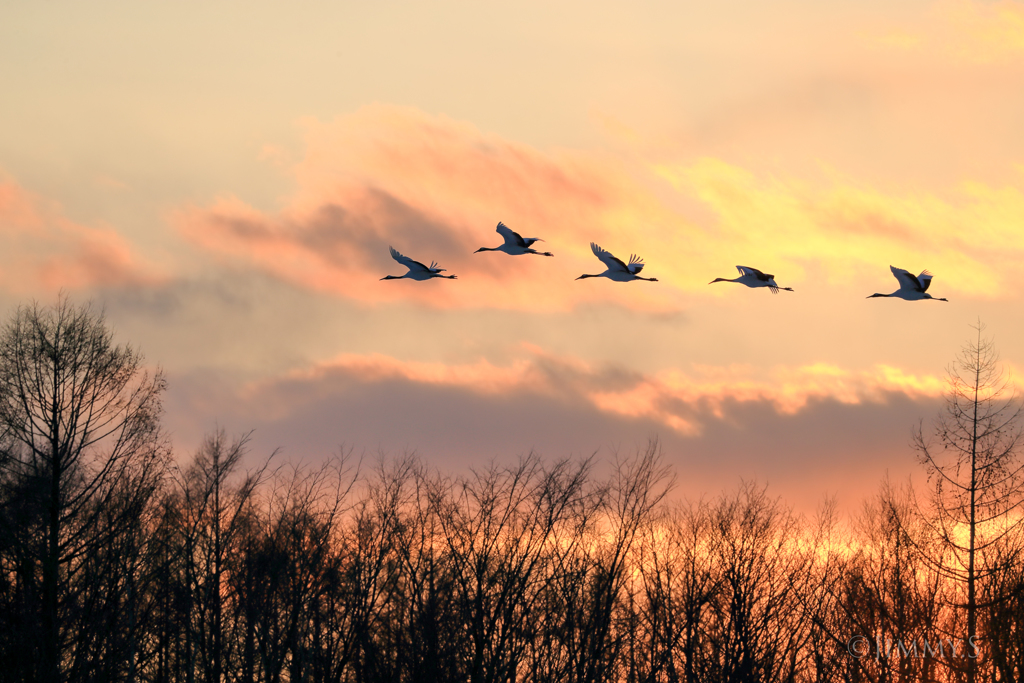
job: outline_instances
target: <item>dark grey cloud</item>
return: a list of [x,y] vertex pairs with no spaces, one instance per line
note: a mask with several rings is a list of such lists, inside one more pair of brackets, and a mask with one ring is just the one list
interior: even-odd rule
[[465,251],[465,247],[457,237],[457,232],[450,226],[433,219],[387,192],[376,188],[364,188],[362,200],[357,210],[333,203],[322,204],[304,223],[287,226],[289,235],[306,248],[320,255],[331,264],[340,267],[350,266],[347,255],[353,248],[378,269],[387,270],[395,265],[388,251],[390,245],[418,260],[440,259],[446,254]]
[[696,436],[685,436],[658,422],[603,413],[578,396],[517,391],[500,394],[480,394],[457,386],[416,383],[402,378],[368,382],[341,370],[312,379],[280,381],[243,394],[237,391],[230,378],[200,374],[173,378],[168,404],[168,425],[173,429],[177,446],[185,451],[196,446],[203,432],[218,424],[235,433],[254,429],[253,454],[258,457],[280,447],[284,460],[314,462],[347,447],[360,454],[417,452],[433,467],[454,473],[493,460],[506,462],[532,450],[551,458],[598,453],[602,458],[643,447],[650,438],[658,438],[677,477],[676,496],[716,495],[745,478],[767,482],[773,492],[808,513],[827,495],[836,495],[844,509],[852,512],[886,475],[899,479],[920,471],[910,447],[910,430],[920,419],[933,417],[941,407],[940,400],[914,400],[892,392],[879,403],[845,404],[832,400],[813,400],[795,415],[782,415],[768,402],[724,402],[720,419],[698,406],[691,411],[700,417],[702,432]]
[[[464,270],[484,270],[492,274],[520,271],[527,262],[522,259],[497,258],[492,255],[472,255],[478,246],[497,247],[503,239],[493,231],[502,216],[496,216],[493,223],[481,225],[469,233],[414,207],[387,191],[368,185],[359,188],[345,204],[328,200],[300,218],[281,215],[256,217],[227,210],[211,210],[204,213],[209,228],[233,244],[279,244],[280,240],[317,257],[340,271],[359,267],[384,272],[396,267],[387,247],[393,246],[405,255],[428,264],[433,260],[445,267],[457,265]],[[256,265],[266,269],[266,263]]]

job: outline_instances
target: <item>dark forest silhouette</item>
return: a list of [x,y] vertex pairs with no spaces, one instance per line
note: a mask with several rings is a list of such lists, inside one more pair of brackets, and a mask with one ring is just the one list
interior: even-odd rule
[[[970,375],[951,397],[947,420],[916,434],[933,493],[926,506],[907,487],[884,483],[853,521],[841,520],[827,503],[813,520],[799,516],[762,486],[748,481],[715,498],[671,504],[666,497],[673,481],[656,442],[604,469],[591,457],[546,461],[534,454],[453,477],[435,472],[415,456],[376,459],[368,465],[340,455],[317,468],[275,463],[243,469],[247,439],[215,432],[192,457],[173,456],[160,427],[162,376],[147,374],[135,349],[116,346],[101,314],[62,298],[54,307],[23,306],[10,319],[0,339],[0,681],[251,681],[686,682],[1019,680],[1024,673],[1024,572],[1019,555],[1018,401],[985,391],[973,395],[994,419],[982,424],[970,410]],[[1000,377],[979,332],[978,343],[966,345],[997,387]],[[946,460],[951,442],[961,460]]]

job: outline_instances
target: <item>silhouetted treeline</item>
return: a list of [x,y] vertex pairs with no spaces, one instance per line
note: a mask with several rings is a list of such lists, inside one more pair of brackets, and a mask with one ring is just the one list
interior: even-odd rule
[[158,425],[163,378],[145,374],[134,350],[114,346],[101,316],[62,300],[55,309],[20,308],[0,341],[0,681],[315,682],[730,682],[994,680],[1017,681],[1024,675],[1024,575],[1013,508],[999,518],[998,542],[977,550],[977,667],[966,667],[967,594],[950,566],[960,530],[944,535],[906,487],[884,485],[853,520],[840,520],[827,503],[813,520],[799,516],[763,487],[749,481],[722,495],[683,503],[668,502],[672,479],[656,444],[611,464],[585,459],[546,461],[534,454],[459,476],[439,474],[413,455],[360,463],[338,456],[317,469],[278,464],[271,458],[252,468],[244,438],[213,433],[191,457],[171,454]]

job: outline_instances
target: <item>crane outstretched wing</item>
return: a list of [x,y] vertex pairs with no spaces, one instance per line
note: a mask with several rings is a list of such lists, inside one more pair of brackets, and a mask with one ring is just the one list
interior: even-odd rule
[[592,241],[591,246],[593,252],[606,266],[609,270],[619,270],[625,272],[633,272],[625,263]]
[[524,247],[528,246],[520,235],[509,228],[503,222],[499,222],[497,226],[496,230],[503,238],[506,244],[513,246]]
[[392,258],[401,264],[406,266],[411,271],[418,270],[429,271],[430,269],[425,265],[406,256],[405,256],[389,245],[389,248]]
[[929,271],[925,270],[919,274],[917,278],[922,288],[922,291],[927,291],[933,276]]
[[904,269],[890,266],[892,272],[900,284],[900,289],[907,289],[913,291],[923,292],[924,288],[918,278],[908,271]]
[[736,266],[742,277],[747,275],[756,277],[758,280],[766,282],[770,281],[774,276],[770,274],[766,274],[759,270],[758,269],[745,266]]
[[641,272],[645,265],[642,259],[638,258],[635,254],[631,254],[630,259],[628,264],[628,268],[631,273],[635,275]]

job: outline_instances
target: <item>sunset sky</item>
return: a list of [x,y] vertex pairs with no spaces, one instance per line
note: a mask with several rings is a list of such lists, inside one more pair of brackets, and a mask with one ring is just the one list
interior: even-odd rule
[[[101,1],[0,4],[0,313],[32,300],[52,304],[60,290],[103,307],[119,341],[136,346],[167,374],[165,424],[178,454],[187,455],[218,425],[234,433],[255,429],[253,453],[312,463],[341,448],[369,456],[417,451],[431,466],[454,472],[536,451],[548,458],[633,452],[656,436],[678,477],[676,495],[714,494],[752,477],[803,510],[830,493],[853,507],[886,476],[924,478],[909,446],[912,427],[941,410],[946,369],[980,318],[1014,378],[1024,374],[1024,0],[693,2],[184,2],[167,4]],[[573,278],[602,271],[590,241],[623,258],[638,254],[656,283]],[[898,289],[889,265],[935,274],[929,292],[949,303],[864,298]],[[388,255],[388,246],[459,276],[457,280],[381,282],[406,271]],[[472,252],[500,245],[499,219],[556,255],[552,258]],[[793,293],[708,282],[736,276],[737,263],[770,272]]]

